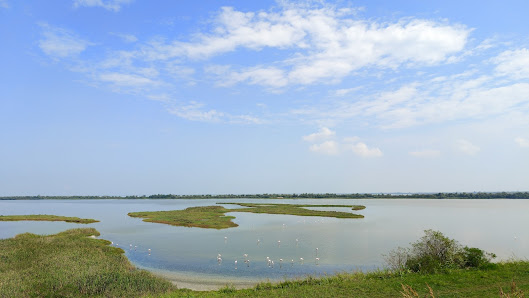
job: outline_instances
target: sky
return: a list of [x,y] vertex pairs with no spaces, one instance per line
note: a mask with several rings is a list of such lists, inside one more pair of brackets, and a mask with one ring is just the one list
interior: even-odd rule
[[163,194],[344,193],[529,191],[529,2],[524,0],[486,1],[372,1],[212,1],[80,0],[29,1],[0,0],[0,196],[29,195],[140,195]]

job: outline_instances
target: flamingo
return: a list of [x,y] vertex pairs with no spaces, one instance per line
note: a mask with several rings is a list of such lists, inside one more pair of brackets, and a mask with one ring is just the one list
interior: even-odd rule
[[301,266],[302,264],[303,266],[304,260],[301,256],[300,260]]
[[316,265],[319,265],[319,260],[321,259],[317,257],[315,260]]

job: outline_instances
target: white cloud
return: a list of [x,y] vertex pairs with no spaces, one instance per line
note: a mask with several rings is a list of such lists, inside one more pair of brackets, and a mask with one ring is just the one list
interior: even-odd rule
[[178,116],[185,119],[195,121],[215,122],[220,120],[225,114],[217,111],[213,109],[206,111],[202,110],[204,104],[193,101],[192,100],[189,104],[176,107],[171,107],[173,108],[168,109],[170,113]]
[[335,90],[334,93],[335,96],[344,96],[353,92],[360,90],[363,87],[355,87],[353,88],[347,88]]
[[236,71],[228,73],[226,77],[222,77],[219,81],[219,85],[224,86],[229,86],[238,83],[247,81],[251,85],[261,85],[276,88],[283,87],[287,85],[287,81],[284,75],[283,70],[277,68],[271,67],[254,67],[254,68],[243,70],[239,72]]
[[497,73],[501,75],[508,76],[512,77],[516,79],[525,79],[529,78],[529,49],[525,48],[514,50],[508,50],[503,52],[492,60],[493,62],[497,64],[496,69]]
[[0,8],[9,8],[9,5],[7,0],[0,0]]
[[39,46],[44,53],[54,58],[64,58],[78,55],[84,51],[89,46],[93,44],[82,39],[70,31],[60,28],[51,26],[47,24],[41,24],[43,31],[43,38],[39,42]]
[[291,114],[303,116],[305,120],[310,117],[314,117],[314,122],[320,122],[326,119],[331,119],[336,123],[354,119],[368,119],[371,125],[375,125],[387,129],[393,129],[424,125],[434,123],[443,123],[460,120],[471,121],[477,121],[495,116],[519,113],[529,113],[529,83],[521,82],[514,80],[503,80],[499,81],[496,77],[478,72],[464,72],[464,73],[441,77],[419,79],[412,83],[406,83],[385,91],[370,90],[366,89],[350,98],[346,96],[321,106],[314,106],[293,110]]
[[424,150],[420,151],[415,151],[409,152],[409,155],[416,157],[423,158],[432,158],[440,156],[441,152],[438,150]]
[[[185,39],[156,38],[146,43],[138,42],[129,50],[106,49],[107,59],[102,61],[90,60],[81,54],[91,43],[66,30],[43,25],[43,37],[38,45],[52,58],[77,57],[79,64],[69,68],[86,74],[96,86],[108,86],[115,90],[151,97],[167,93],[171,99],[183,89],[198,84],[207,85],[213,81],[222,87],[240,84],[266,86],[268,91],[287,92],[288,87],[298,85],[298,91],[310,89],[302,85],[338,82],[345,77],[359,76],[358,83],[343,84],[341,89],[327,93],[329,97],[319,100],[313,95],[290,101],[287,106],[294,111],[285,113],[276,109],[275,103],[267,103],[269,107],[258,112],[283,120],[288,117],[328,127],[333,127],[347,121],[353,121],[365,127],[371,126],[392,129],[461,120],[478,121],[493,116],[529,113],[529,83],[518,79],[527,78],[529,50],[525,48],[505,51],[493,59],[488,58],[458,74],[443,73],[432,75],[428,71],[431,66],[447,64],[454,55],[464,55],[472,29],[445,21],[433,21],[411,17],[394,21],[382,21],[364,18],[355,11],[324,4],[296,4],[281,1],[278,6],[265,11],[239,11],[233,8],[222,8],[207,30]],[[257,123],[267,122],[247,110],[239,115],[229,116],[228,112],[195,110],[184,105],[177,108],[174,113],[188,119],[222,119],[229,122],[247,121]],[[239,65],[219,65],[213,57],[242,49],[251,59],[242,59]],[[76,6],[120,7],[128,1],[77,0]],[[404,74],[393,81],[386,80],[385,74],[393,71]],[[484,41],[472,50],[484,51],[492,46],[490,41]],[[131,42],[138,39],[134,36],[115,34]],[[411,67],[416,74],[410,82],[407,72]],[[495,69],[482,71],[493,62]],[[366,76],[378,77],[372,80],[364,80]],[[498,74],[504,76],[498,81]]]
[[515,138],[515,141],[520,147],[525,148],[529,148],[529,139],[520,137],[516,137],[518,138]]
[[130,43],[132,43],[138,41],[138,39],[135,35],[131,34],[117,33],[109,33],[111,34],[118,37],[125,42]]
[[474,155],[478,153],[481,149],[477,146],[473,144],[470,141],[462,139],[460,140],[458,140],[456,145],[458,150],[463,153],[469,155]]
[[310,134],[306,136],[302,136],[303,140],[310,142],[314,142],[322,140],[327,139],[334,136],[335,134],[335,132],[326,127],[322,127],[318,132]]
[[[276,87],[294,84],[304,85],[332,81],[338,81],[358,69],[368,67],[395,69],[403,65],[434,65],[444,62],[449,56],[462,50],[465,46],[470,30],[460,25],[453,25],[418,19],[405,19],[391,23],[379,23],[373,20],[363,20],[352,18],[351,11],[324,4],[319,7],[311,7],[306,5],[284,4],[277,10],[254,12],[242,12],[230,7],[223,8],[217,17],[214,29],[197,35],[192,41],[154,41],[142,49],[144,56],[154,60],[165,60],[176,58],[205,59],[241,48],[258,51],[264,48],[270,48],[283,53],[274,63],[277,67],[264,67],[257,65],[249,65],[238,70],[230,70],[228,85],[241,82]],[[292,56],[291,49],[297,53]]]
[[131,74],[115,73],[104,73],[99,75],[99,80],[104,82],[108,82],[120,86],[135,86],[154,85],[158,84],[158,83],[146,77]]
[[354,153],[362,157],[380,157],[383,155],[382,151],[378,148],[369,148],[366,144],[361,142],[357,142],[357,143],[347,145],[348,149],[352,150]]
[[121,8],[122,5],[131,3],[134,0],[106,0],[108,1],[102,0],[74,0],[74,7],[101,7],[107,10],[118,12]]
[[337,142],[333,141],[325,141],[325,142],[318,144],[314,144],[309,147],[310,151],[324,154],[329,155],[337,155],[339,152],[339,145]]
[[323,126],[318,132],[302,137],[304,141],[313,142],[322,142],[320,143],[312,144],[309,148],[310,151],[329,155],[337,155],[343,152],[350,151],[361,157],[379,157],[383,155],[382,151],[378,148],[370,148],[364,143],[359,141],[359,137],[347,137],[343,138],[343,142],[339,142],[332,140],[323,141],[323,140],[335,137],[335,132]]

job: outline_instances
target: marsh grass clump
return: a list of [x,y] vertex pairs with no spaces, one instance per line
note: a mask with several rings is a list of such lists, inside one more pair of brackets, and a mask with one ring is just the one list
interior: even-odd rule
[[60,216],[52,215],[39,214],[37,215],[6,215],[4,216],[0,215],[0,221],[62,221],[72,223],[88,224],[91,223],[99,222],[98,220],[73,217]]
[[348,207],[354,210],[361,210],[366,207],[358,205],[306,205],[284,204],[267,204],[245,203],[221,203],[224,204],[230,204],[239,205],[248,208],[231,209],[227,209],[221,206],[210,206],[190,207],[184,210],[161,211],[143,212],[132,212],[127,214],[130,216],[144,218],[143,221],[167,224],[177,226],[207,228],[222,229],[239,226],[231,220],[236,217],[224,215],[230,212],[243,212],[273,214],[278,214],[302,216],[314,216],[344,218],[363,218],[363,215],[344,212],[310,210],[303,207]]
[[127,214],[130,216],[144,218],[144,222],[153,222],[167,224],[177,226],[192,227],[221,229],[233,227],[237,227],[238,225],[230,220],[236,218],[232,216],[226,216],[225,213],[232,211],[221,206],[207,206],[203,207],[200,207],[190,207],[184,210],[161,211],[143,212],[132,212]]
[[302,216],[317,216],[324,217],[347,218],[364,218],[363,215],[345,212],[315,210],[305,209],[308,207],[346,207],[356,211],[365,209],[365,206],[357,205],[321,205],[299,204],[287,204],[265,203],[221,203],[224,204],[232,204],[250,208],[232,209],[231,212],[248,212],[255,213],[278,214]]
[[472,268],[484,268],[493,266],[491,260],[496,257],[494,254],[486,252],[478,248],[472,248],[459,244],[456,240],[450,239],[438,231],[428,230],[424,230],[425,235],[418,241],[412,244],[411,248],[404,248],[400,247],[391,251],[385,258],[387,264],[389,268],[395,271],[407,271],[425,273],[433,273],[445,270],[453,269]]
[[93,235],[98,236],[99,232],[92,228],[68,230],[54,235],[37,235],[29,233],[19,234],[13,238],[0,240],[0,297],[95,297],[99,296],[130,297],[159,294],[177,289],[169,282],[157,277],[146,271],[136,269],[126,258],[122,249],[110,246],[108,241],[88,237]]

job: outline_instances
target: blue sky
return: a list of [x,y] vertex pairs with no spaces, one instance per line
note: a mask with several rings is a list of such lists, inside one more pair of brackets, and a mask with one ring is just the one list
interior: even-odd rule
[[90,0],[25,1],[0,0],[0,195],[138,195],[160,193],[190,194],[334,192],[338,193],[379,192],[529,191],[529,1],[192,1]]

